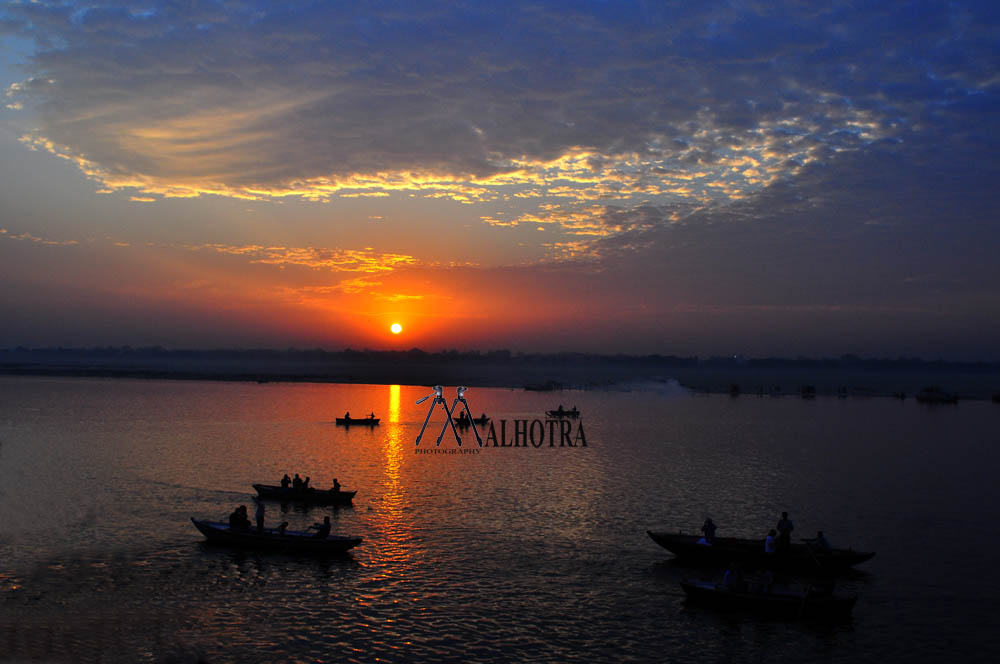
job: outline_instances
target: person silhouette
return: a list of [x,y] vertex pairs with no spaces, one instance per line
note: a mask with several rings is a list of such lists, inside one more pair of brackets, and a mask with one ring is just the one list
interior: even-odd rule
[[788,512],[782,512],[781,517],[776,526],[778,533],[778,551],[787,551],[791,545],[791,534],[794,529],[794,524],[789,518]]
[[310,528],[316,528],[317,531],[314,535],[315,538],[324,539],[330,535],[331,527],[330,516],[325,516],[323,522],[315,524]]

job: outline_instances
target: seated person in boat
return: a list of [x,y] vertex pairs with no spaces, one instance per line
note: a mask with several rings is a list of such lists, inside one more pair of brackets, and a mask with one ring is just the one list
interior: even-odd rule
[[337,478],[333,478],[332,487],[330,491],[334,493],[339,493],[341,489],[341,486]]
[[746,592],[746,583],[744,579],[742,571],[739,566],[734,564],[725,572],[722,584],[724,588],[733,592]]
[[480,421],[485,422],[489,419],[488,418],[484,411],[480,417]]
[[310,477],[308,476],[302,481],[301,490],[305,490],[309,489],[309,485]]
[[247,509],[245,505],[241,505],[234,510],[229,517],[229,525],[230,529],[241,530],[249,530],[251,523],[247,514]]
[[351,418],[349,411],[346,411],[343,419],[346,421],[346,420],[350,420]]
[[330,535],[331,527],[330,516],[325,516],[322,523],[313,524],[310,528],[314,528],[318,531],[312,536],[316,538],[324,539]]
[[302,490],[302,480],[298,473],[296,473],[292,481],[292,488],[295,490]]
[[374,412],[371,412],[369,416],[370,421],[375,419],[375,415]]
[[765,539],[764,546],[766,554],[775,554],[777,546],[776,538],[777,532],[775,529],[771,529]]
[[823,531],[819,530],[815,538],[803,540],[808,543],[815,551],[823,553],[831,553],[832,548],[829,542],[825,537]]
[[758,581],[755,587],[755,591],[762,594],[769,594],[772,589],[774,581],[774,573],[770,570],[765,570],[758,576]]
[[282,489],[288,489],[290,484],[291,484],[291,480],[286,472],[280,482],[280,484]]

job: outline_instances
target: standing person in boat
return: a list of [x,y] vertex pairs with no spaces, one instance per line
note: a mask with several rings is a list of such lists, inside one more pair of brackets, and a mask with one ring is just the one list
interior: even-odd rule
[[791,534],[794,529],[794,525],[787,512],[781,512],[781,518],[777,524],[776,529],[778,533],[778,552],[785,552],[790,549],[791,541]]
[[331,491],[334,493],[339,493],[341,489],[341,486],[337,478],[333,478]]
[[371,412],[369,416],[370,421],[375,419],[375,415],[374,412]]
[[264,532],[265,507],[263,502],[254,498],[254,502],[256,503],[255,518],[257,530],[260,532]]
[[718,529],[710,517],[706,517],[701,529],[704,535],[705,544],[710,545],[714,542],[716,529]]
[[282,489],[288,489],[290,484],[291,484],[291,480],[286,472],[280,482]]
[[298,473],[296,473],[292,481],[292,488],[297,491],[302,489],[302,480]]
[[324,539],[329,536],[332,527],[331,525],[330,518],[327,514],[322,523],[313,524],[310,528],[314,528],[318,531],[314,535],[315,538]]
[[771,529],[765,539],[764,544],[765,554],[775,554],[777,545],[776,540],[777,531],[775,529]]

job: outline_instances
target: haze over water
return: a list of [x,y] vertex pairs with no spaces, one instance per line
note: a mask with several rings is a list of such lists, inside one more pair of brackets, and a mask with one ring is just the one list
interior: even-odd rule
[[[1000,495],[997,483],[1000,407],[985,401],[930,408],[909,400],[695,396],[668,384],[659,391],[538,393],[472,387],[467,395],[473,413],[507,420],[538,419],[560,404],[581,409],[587,447],[479,448],[471,431],[463,431],[463,454],[416,454],[433,446],[444,419],[438,405],[419,448],[413,444],[431,402],[415,405],[428,388],[386,385],[270,384],[0,377],[0,625],[0,661],[212,661],[765,661],[993,661],[1000,648],[991,619],[1000,581],[994,562],[1000,535],[989,519]],[[784,509],[790,511],[799,537],[824,529],[833,544],[877,551],[877,556],[841,582],[841,590],[861,594],[850,624],[829,627],[721,615],[684,606],[679,579],[705,573],[679,566],[644,534],[647,528],[695,531],[710,514],[724,535],[762,537]],[[366,541],[347,558],[323,560],[238,552],[207,546],[188,518],[224,519],[236,504],[249,504],[254,481],[276,483],[283,473],[309,475],[314,486],[328,488],[333,477],[358,494],[352,508],[287,508],[268,502],[267,520],[303,527],[331,515],[335,533],[361,535]],[[348,409],[355,418],[374,411],[383,421],[374,429],[336,427],[332,421]],[[449,429],[438,450],[458,449]]]

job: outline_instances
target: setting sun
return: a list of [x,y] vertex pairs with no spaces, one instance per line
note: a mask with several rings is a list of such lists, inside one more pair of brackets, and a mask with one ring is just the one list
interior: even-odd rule
[[393,334],[398,334],[402,331],[402,327],[399,323],[395,323],[391,325],[390,329]]

